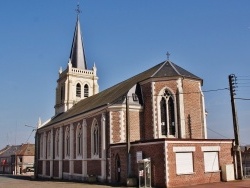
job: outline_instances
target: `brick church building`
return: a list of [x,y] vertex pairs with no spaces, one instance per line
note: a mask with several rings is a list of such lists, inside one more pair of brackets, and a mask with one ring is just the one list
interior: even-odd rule
[[[96,65],[91,69],[87,68],[78,13],[69,61],[66,70],[59,70],[59,77],[57,81],[55,109],[55,114],[50,121],[38,128],[36,136],[36,176],[42,178],[47,178],[88,181],[92,178],[96,181],[113,183],[128,184],[137,180],[137,184],[149,180],[152,187],[174,187],[215,182],[221,181],[221,166],[234,163],[232,154],[233,140],[217,139],[207,139],[206,117],[204,97],[201,87],[203,83],[202,79],[177,65],[169,60],[164,61],[147,70],[109,88],[99,93],[97,70]],[[150,164],[150,168],[140,168],[141,164]]]

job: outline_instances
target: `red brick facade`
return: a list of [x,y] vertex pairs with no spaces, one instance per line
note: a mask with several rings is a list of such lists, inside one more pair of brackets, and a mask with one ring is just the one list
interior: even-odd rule
[[[75,113],[75,115],[46,126],[38,130],[38,176],[43,177],[87,181],[89,177],[96,176],[98,181],[116,183],[126,184],[128,171],[126,170],[131,169],[130,174],[133,178],[139,178],[138,174],[137,153],[141,151],[143,159],[150,159],[151,163],[151,183],[153,187],[176,187],[180,186],[216,182],[221,181],[221,171],[209,172],[204,172],[204,152],[201,148],[217,148],[219,163],[219,169],[223,165],[233,163],[233,157],[231,153],[232,147],[232,140],[206,140],[206,126],[205,111],[203,95],[200,88],[202,83],[200,79],[185,78],[182,76],[172,76],[174,77],[149,78],[138,83],[141,92],[137,93],[139,100],[136,100],[129,95],[129,109],[130,139],[131,145],[130,152],[131,166],[128,168],[127,160],[126,135],[126,101],[123,96],[113,103],[97,109],[90,110],[85,113]],[[177,174],[176,154],[179,151],[191,148],[193,172],[188,174]],[[161,103],[163,99],[169,100],[170,96],[173,103],[171,107],[168,106],[165,113]],[[169,130],[174,127],[175,133],[171,134],[165,134],[162,130],[164,126]],[[164,122],[162,116],[165,115],[170,119],[170,113],[173,113],[172,122],[168,121]],[[134,92],[131,87],[126,95]],[[59,136],[56,140],[55,136],[59,131]],[[59,147],[57,144],[59,138]]]

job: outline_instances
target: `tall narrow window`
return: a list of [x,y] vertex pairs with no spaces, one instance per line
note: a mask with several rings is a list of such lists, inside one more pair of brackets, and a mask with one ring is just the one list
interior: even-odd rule
[[57,129],[55,137],[55,156],[58,157],[59,157],[59,129]]
[[82,155],[82,145],[83,147],[82,138],[82,127],[83,126],[79,125],[77,127],[76,135],[77,141],[76,148],[77,146],[76,152],[77,150],[77,155],[80,156]]
[[169,135],[175,136],[176,129],[175,128],[175,115],[174,102],[173,97],[168,90],[165,90],[165,91],[162,98],[161,99],[160,103],[161,119],[161,131],[162,135],[170,136]]
[[77,83],[76,88],[76,97],[81,97],[81,87],[80,83]]
[[70,156],[70,134],[69,127],[67,127],[65,133],[65,155],[66,157]]
[[95,121],[92,128],[92,152],[93,156],[97,156],[95,157],[99,156],[99,128],[97,122]]
[[51,157],[50,156],[50,152],[51,144],[50,146],[51,142],[51,135],[50,131],[47,135],[47,158]]
[[88,97],[89,95],[89,88],[87,84],[85,84],[84,87],[84,97]]

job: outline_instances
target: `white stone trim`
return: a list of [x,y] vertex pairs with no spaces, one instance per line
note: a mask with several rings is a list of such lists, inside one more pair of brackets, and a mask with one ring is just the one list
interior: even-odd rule
[[[160,90],[160,91],[157,96],[157,120],[158,134],[158,138],[177,138],[178,136],[178,128],[177,111],[177,107],[176,96],[174,94],[175,92],[170,88],[166,86],[164,87]],[[173,97],[174,104],[175,120],[175,133],[174,137],[173,135],[169,135],[169,130],[167,134],[168,135],[162,135],[161,120],[161,115],[160,102],[162,98],[163,92],[166,90],[170,91],[171,94],[173,94],[172,99]],[[167,125],[168,127],[169,129],[169,125]]]
[[101,164],[101,179],[103,179],[103,181],[106,177],[106,120],[105,113],[103,113],[101,119],[101,146],[102,157]]
[[123,110],[122,110],[120,111],[119,112],[119,118],[120,132],[120,140],[121,138],[120,142],[125,142],[126,140],[126,135],[125,131],[126,133],[125,127],[125,123],[124,118],[125,114]]
[[202,143],[209,144],[223,144],[221,143],[225,144],[228,143],[232,143],[232,141],[222,140],[218,139],[218,142],[217,140],[215,141],[208,141],[205,139],[201,140],[194,141],[196,140],[192,141],[191,140],[189,141],[184,140],[182,141],[166,141],[169,143],[184,144],[195,144],[199,143],[198,144]]
[[204,131],[204,138],[207,139],[207,128],[206,117],[205,104],[204,95],[201,88],[201,86],[199,83],[199,88],[201,93],[202,107],[203,107],[202,110],[203,117]]
[[86,163],[87,155],[87,124],[86,119],[83,119],[82,125],[83,133],[83,144],[82,148],[83,146],[82,151],[83,149],[82,158],[83,156],[82,165],[82,174],[85,178],[87,175],[87,161]]
[[63,164],[62,159],[63,161],[63,154],[64,156],[63,151],[63,142],[64,144],[63,135],[63,126],[61,126],[59,130],[59,173],[58,171],[59,175],[59,179],[61,179],[64,177],[62,176],[63,170]]
[[156,103],[155,100],[156,99],[155,94],[155,82],[151,82],[151,93],[152,99],[151,97],[152,102],[151,100],[152,106],[152,121],[153,129],[154,139],[157,139],[159,134],[159,124],[155,123],[157,122],[157,118],[156,114],[159,113],[155,111],[156,104],[154,103]]
[[74,158],[74,127],[73,123],[71,124],[70,125],[70,156],[69,167],[69,171],[70,175],[72,175],[74,171],[74,167],[72,159]]
[[165,160],[165,164],[164,162],[165,168],[165,183],[168,188],[169,182],[169,172],[168,157],[168,144],[165,140],[164,144],[165,142],[164,146],[164,150],[165,154],[164,152]]
[[185,110],[184,103],[183,89],[182,80],[180,77],[177,81],[178,97],[179,99],[178,104],[179,102],[179,107],[180,123],[180,134],[181,138],[186,138],[185,122],[185,117],[184,108]]
[[205,152],[206,151],[220,151],[220,146],[202,146],[201,149],[201,151]]
[[194,152],[195,151],[195,147],[193,146],[194,147],[191,146],[189,147],[173,147],[173,152]]
[[113,124],[112,117],[112,113],[113,112],[109,111],[109,116],[110,128],[110,132],[109,130],[110,134],[109,136],[110,140],[110,144],[114,143],[113,138],[112,134],[113,136]]

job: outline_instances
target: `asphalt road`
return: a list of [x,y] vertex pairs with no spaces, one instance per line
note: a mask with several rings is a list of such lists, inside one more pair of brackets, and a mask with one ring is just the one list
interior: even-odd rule
[[110,188],[110,186],[101,185],[97,185],[82,183],[72,182],[52,181],[42,181],[32,180],[30,176],[6,176],[0,175],[0,188],[88,188],[86,187],[95,188]]
[[[113,186],[101,185],[82,183],[72,182],[54,181],[50,181],[34,180],[29,176],[16,176],[8,175],[10,176],[2,175],[0,173],[0,188],[89,188],[104,188],[117,187],[121,187],[119,186]],[[182,187],[183,188],[250,188],[250,180],[246,178],[246,180],[239,181],[223,182],[207,184],[190,186]]]

